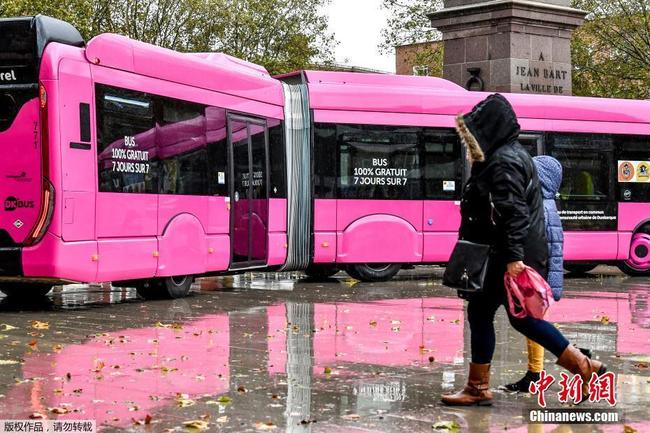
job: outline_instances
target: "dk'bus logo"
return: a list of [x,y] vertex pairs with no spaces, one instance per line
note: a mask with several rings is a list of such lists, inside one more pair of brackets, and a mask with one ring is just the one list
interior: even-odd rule
[[30,200],[31,201],[20,200],[12,196],[10,196],[5,199],[4,206],[5,211],[13,211],[20,208],[21,209],[34,208],[34,202]]

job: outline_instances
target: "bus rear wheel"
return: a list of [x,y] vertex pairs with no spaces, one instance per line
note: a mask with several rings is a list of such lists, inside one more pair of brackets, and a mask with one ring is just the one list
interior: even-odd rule
[[630,247],[629,257],[627,260],[619,262],[618,265],[619,269],[628,275],[633,276],[646,276],[650,275],[650,232],[650,227],[646,226],[642,231],[638,232],[633,235]]
[[321,280],[329,278],[339,272],[339,270],[337,267],[329,265],[311,264],[303,271],[310,279]]
[[5,283],[0,289],[4,294],[11,298],[18,299],[31,299],[42,298],[50,292],[53,286],[49,284],[35,283]]
[[365,264],[353,264],[347,266],[346,271],[350,276],[361,281],[368,282],[381,282],[390,280],[401,268],[402,264],[390,264],[369,263]]
[[139,281],[136,285],[136,289],[139,295],[146,299],[160,299],[164,298],[173,299],[183,298],[189,294],[193,281],[193,277],[188,275],[178,276],[168,277]]
[[587,263],[573,262],[571,263],[565,263],[564,268],[569,272],[573,274],[577,274],[579,275],[584,274],[594,269],[598,265],[594,263]]

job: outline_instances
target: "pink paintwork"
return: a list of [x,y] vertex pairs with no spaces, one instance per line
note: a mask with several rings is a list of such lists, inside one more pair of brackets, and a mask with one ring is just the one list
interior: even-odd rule
[[577,232],[565,232],[564,237],[564,258],[567,260],[615,260],[618,255],[618,232],[609,232],[593,231]]
[[267,264],[270,266],[285,264],[287,253],[287,199],[273,198],[268,200],[268,205],[269,209],[268,214],[268,251]]
[[56,416],[60,420],[83,419],[95,419],[97,426],[132,427],[132,418],[141,419],[159,409],[177,406],[177,393],[187,394],[187,398],[199,398],[205,395],[216,396],[228,392],[230,372],[229,357],[229,319],[226,314],[204,316],[198,320],[182,324],[182,328],[172,330],[170,322],[164,327],[131,328],[94,336],[87,342],[66,346],[58,352],[49,353],[36,351],[26,355],[22,370],[23,379],[39,379],[14,385],[6,394],[3,417],[28,418],[33,412],[48,413],[48,408],[70,405],[71,413]]
[[[2,143],[3,155],[0,159],[0,172],[2,176],[0,183],[0,194],[2,205],[3,216],[0,220],[0,229],[5,230],[14,242],[23,242],[38,219],[41,198],[42,184],[41,175],[40,134],[37,127],[39,122],[39,106],[37,98],[25,103],[20,110],[11,126],[5,131],[0,133],[0,143]],[[8,203],[10,196],[21,202]],[[19,220],[24,224],[19,227],[13,224]],[[8,205],[16,210],[6,211]]]
[[421,262],[422,252],[422,201],[366,200],[337,200],[337,235],[337,262],[345,263],[374,262]]

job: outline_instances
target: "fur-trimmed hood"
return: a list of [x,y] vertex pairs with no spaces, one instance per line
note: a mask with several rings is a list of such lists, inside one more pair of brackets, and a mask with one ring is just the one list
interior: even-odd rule
[[459,115],[456,120],[457,131],[468,152],[471,161],[484,161],[490,152],[502,145],[509,143],[518,137],[520,129],[514,110],[506,98],[499,94],[492,94],[476,105],[469,113]]

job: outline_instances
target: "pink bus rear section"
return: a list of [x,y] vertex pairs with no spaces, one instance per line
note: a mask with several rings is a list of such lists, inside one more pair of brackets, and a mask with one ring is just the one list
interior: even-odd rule
[[[246,63],[222,56],[180,54],[115,35],[101,35],[89,42],[85,50],[54,43],[49,44],[45,51],[41,79],[46,80],[50,107],[49,139],[51,179],[57,191],[54,216],[44,239],[40,243],[22,250],[23,275],[28,278],[48,278],[73,281],[115,281],[179,275],[193,275],[228,270],[231,262],[231,202],[228,196],[202,196],[98,192],[96,167],[109,165],[108,157],[114,149],[125,149],[124,139],[118,140],[97,154],[95,83],[136,90],[222,108],[218,110],[206,110],[207,116],[165,126],[135,136],[139,150],[150,152],[150,158],[159,158],[191,151],[203,145],[207,140],[218,141],[226,138],[224,109],[256,116],[283,119],[281,84],[270,78],[267,73]],[[262,236],[269,251],[261,258],[269,265],[282,265],[286,256],[286,198],[273,198],[253,204],[254,249]],[[91,141],[86,149],[73,148],[72,143],[79,142],[79,116],[76,110],[80,103],[91,104]],[[12,130],[7,138],[33,141],[35,132],[31,129]],[[37,169],[41,154],[36,148],[35,155],[21,151],[20,158],[30,158]],[[38,114],[38,100],[25,107],[25,116]],[[26,225],[30,223],[26,209],[14,212]],[[156,134],[166,137],[166,141],[154,143]],[[263,222],[255,215],[269,213]]]

